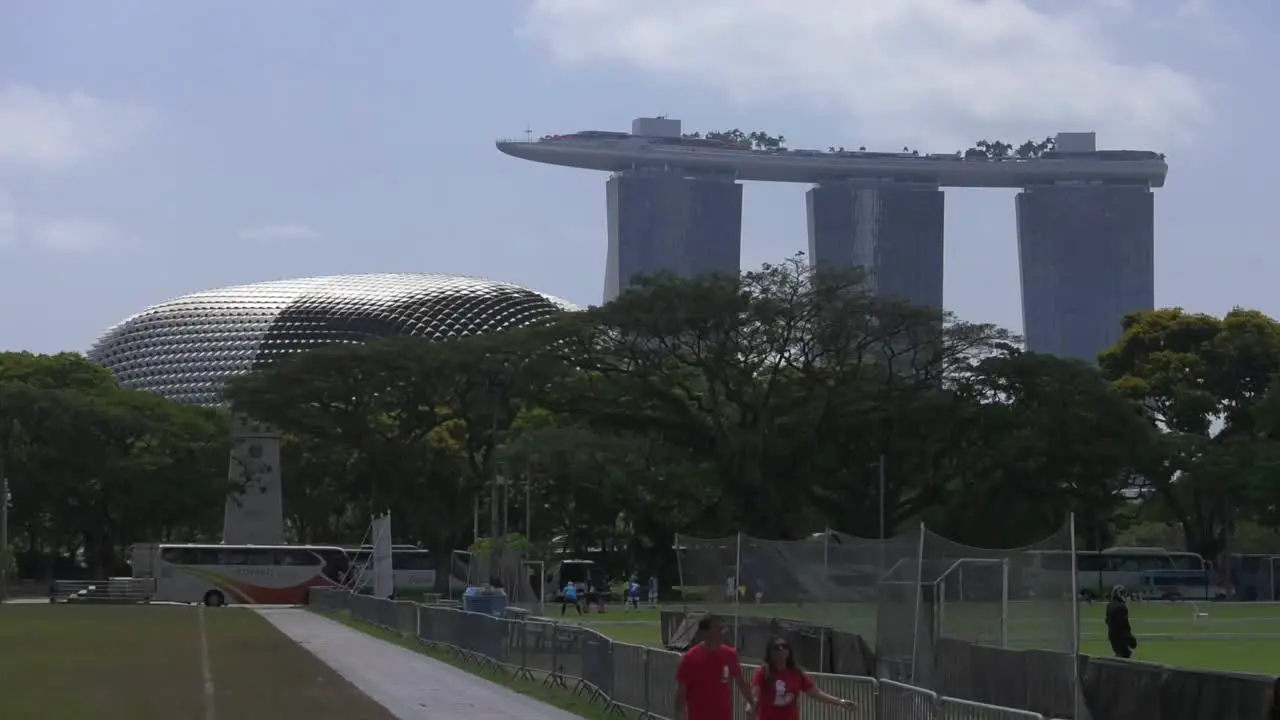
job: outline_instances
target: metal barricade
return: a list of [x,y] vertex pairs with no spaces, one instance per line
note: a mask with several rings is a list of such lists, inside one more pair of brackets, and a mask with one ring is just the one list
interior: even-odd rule
[[649,700],[652,712],[657,718],[675,718],[675,700],[676,684],[675,680],[681,656],[674,652],[654,649],[649,651]]
[[936,720],[938,696],[931,691],[898,682],[887,680],[880,680],[878,684],[876,720]]
[[463,649],[473,661],[479,662],[486,669],[495,670],[496,666],[506,664],[503,620],[486,614],[470,612],[461,612],[460,641]]
[[352,596],[350,602],[350,613],[353,618],[379,627],[378,608],[379,601],[375,598],[368,596],[356,594]]
[[577,626],[556,624],[553,628],[553,642],[556,648],[558,666],[557,670],[561,685],[573,680],[571,687],[576,687],[578,681],[583,678],[582,661],[582,644],[585,632],[583,628]]
[[[318,588],[311,592],[309,603],[319,611],[348,611],[353,619],[400,633],[449,650],[460,659],[479,664],[481,669],[494,670],[504,666],[529,678],[540,678],[544,683],[588,694],[591,700],[659,720],[675,717],[676,676],[681,654],[617,642],[583,626],[526,620],[509,620],[445,607],[386,600],[339,590]],[[1046,720],[1043,714],[948,697],[901,682],[864,677],[817,673],[810,675],[817,686],[829,694],[856,702],[854,711],[802,698],[804,717],[814,720]],[[747,720],[741,698],[735,699],[737,720]],[[744,664],[745,679],[750,680],[757,667]]]
[[323,611],[335,612],[349,610],[351,593],[343,589],[329,588],[311,588],[308,594],[308,605]]
[[614,704],[644,715],[651,713],[650,698],[650,650],[644,647],[630,644],[614,642],[612,646],[612,668],[613,674],[611,699]]
[[556,636],[557,624],[547,622],[523,621],[523,659],[525,668],[533,673],[535,677],[540,675],[546,685],[566,686]]
[[970,701],[944,697],[938,699],[938,709],[935,720],[1045,720],[1043,715],[1029,711],[1012,709]]
[[581,676],[576,692],[587,692],[590,702],[604,701],[607,705],[612,700],[614,675],[612,649],[612,641],[601,633],[583,629],[580,646]]
[[838,698],[852,700],[857,706],[853,711],[817,702],[807,698],[803,700],[802,717],[812,720],[879,720],[877,714],[877,704],[878,682],[875,678],[814,673],[811,677],[817,687],[825,692]]

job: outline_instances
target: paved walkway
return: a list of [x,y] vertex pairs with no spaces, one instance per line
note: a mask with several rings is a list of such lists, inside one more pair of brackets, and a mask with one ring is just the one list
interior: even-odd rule
[[310,651],[350,682],[402,720],[582,720],[577,716],[519,694],[441,662],[365,634],[334,621],[302,609],[264,609],[258,611],[285,634]]

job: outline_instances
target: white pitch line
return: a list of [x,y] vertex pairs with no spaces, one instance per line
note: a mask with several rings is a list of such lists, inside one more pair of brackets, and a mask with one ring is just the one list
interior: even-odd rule
[[216,720],[215,689],[211,666],[204,612],[204,606],[200,605],[197,609],[199,630],[203,683],[204,720]]

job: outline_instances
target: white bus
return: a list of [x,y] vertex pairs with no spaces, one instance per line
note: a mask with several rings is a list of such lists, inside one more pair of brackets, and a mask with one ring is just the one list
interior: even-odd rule
[[299,545],[289,546],[202,544],[140,544],[132,547],[132,577],[155,579],[154,600],[164,602],[202,603],[209,606],[229,604],[305,604],[310,588],[340,585],[349,568],[348,554],[339,547]]
[[[411,588],[429,590],[434,588],[436,576],[436,566],[434,558],[429,551],[410,545],[392,545],[392,564],[394,589],[403,590]],[[356,582],[356,588],[364,589],[372,586],[373,582],[372,554],[373,549],[367,545],[362,547],[347,549],[353,571],[362,573]]]

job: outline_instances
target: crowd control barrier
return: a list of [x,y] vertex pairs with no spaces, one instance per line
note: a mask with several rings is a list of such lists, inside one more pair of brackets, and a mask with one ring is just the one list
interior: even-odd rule
[[[484,672],[497,673],[534,680],[578,694],[622,716],[661,720],[673,718],[679,653],[615,641],[587,627],[532,618],[508,619],[446,607],[381,599],[340,590],[311,589],[309,606],[321,612],[349,612],[352,619],[414,638]],[[1030,712],[939,696],[933,692],[901,683],[860,676],[810,673],[815,684],[830,695],[855,701],[857,708],[852,710],[819,703],[806,697],[802,701],[802,717],[808,720],[1047,720],[1044,716]],[[746,715],[739,697],[736,720],[755,720]],[[748,679],[758,668],[743,664]]]

